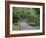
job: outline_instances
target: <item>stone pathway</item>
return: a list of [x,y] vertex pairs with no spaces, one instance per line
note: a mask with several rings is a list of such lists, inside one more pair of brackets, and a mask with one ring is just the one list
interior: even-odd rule
[[20,25],[20,29],[23,30],[35,30],[39,29],[39,26],[34,27],[36,26],[31,26],[25,22],[20,22],[19,25]]

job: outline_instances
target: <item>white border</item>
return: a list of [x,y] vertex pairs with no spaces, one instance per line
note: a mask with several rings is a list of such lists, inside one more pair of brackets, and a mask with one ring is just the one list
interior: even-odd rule
[[[35,33],[42,32],[42,20],[43,22],[42,17],[43,13],[42,12],[42,6],[30,5],[22,5],[14,4],[10,4],[10,34],[17,34],[28,33]],[[12,31],[12,7],[22,7],[33,8],[40,8],[40,30],[31,30],[27,31],[29,30],[23,31]]]

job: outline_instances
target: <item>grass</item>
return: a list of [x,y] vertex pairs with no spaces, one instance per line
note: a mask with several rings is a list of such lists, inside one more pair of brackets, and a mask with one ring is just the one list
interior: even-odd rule
[[21,29],[18,27],[21,27],[17,24],[13,24],[13,31],[19,31]]

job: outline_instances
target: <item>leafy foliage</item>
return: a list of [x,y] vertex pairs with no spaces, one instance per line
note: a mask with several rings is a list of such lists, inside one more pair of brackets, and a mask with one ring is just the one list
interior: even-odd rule
[[19,21],[26,21],[28,23],[32,23],[36,26],[40,25],[40,15],[39,17],[40,13],[40,9],[38,8],[27,8],[17,7],[13,7],[13,23],[17,23]]

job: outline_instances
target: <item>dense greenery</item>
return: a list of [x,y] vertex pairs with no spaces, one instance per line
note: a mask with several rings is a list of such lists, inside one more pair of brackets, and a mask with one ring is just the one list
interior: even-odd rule
[[40,9],[38,8],[27,8],[17,7],[13,7],[13,23],[17,23],[21,21],[24,21],[35,26],[41,25],[40,24]]

